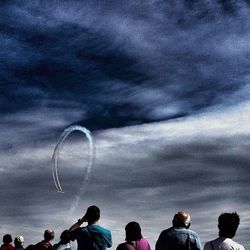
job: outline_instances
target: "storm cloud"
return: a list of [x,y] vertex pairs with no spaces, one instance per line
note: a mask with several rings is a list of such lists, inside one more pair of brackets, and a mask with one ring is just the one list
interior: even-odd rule
[[1,77],[2,85],[1,106],[2,112],[13,112],[32,107],[43,106],[53,108],[59,102],[70,106],[72,101],[80,105],[84,114],[80,120],[90,129],[99,129],[168,119],[190,115],[218,105],[226,106],[247,100],[249,96],[249,20],[249,4],[244,1],[169,1],[130,1],[126,2],[80,1],[10,1],[1,1],[1,57]]

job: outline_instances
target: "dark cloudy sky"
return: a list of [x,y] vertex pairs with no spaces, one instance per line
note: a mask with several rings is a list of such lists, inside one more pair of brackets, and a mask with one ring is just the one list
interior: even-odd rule
[[[0,157],[1,218],[0,233],[24,234],[27,244],[40,240],[45,227],[54,227],[58,237],[62,230],[78,219],[88,205],[97,204],[102,210],[102,223],[113,230],[114,248],[124,239],[124,227],[130,220],[136,220],[142,225],[143,233],[149,240],[153,248],[160,231],[170,225],[172,217],[176,211],[184,209],[189,210],[193,219],[193,229],[199,233],[203,243],[217,236],[217,217],[223,211],[238,211],[241,216],[241,224],[236,238],[246,246],[250,246],[249,238],[250,222],[249,210],[250,190],[249,186],[250,172],[249,166],[250,132],[250,2],[246,0],[173,0],[115,1],[39,0],[9,1],[1,0],[0,5]],[[78,132],[68,138],[60,157],[59,172],[66,193],[60,194],[56,192],[51,174],[51,158],[58,139],[63,130],[73,124],[80,124],[92,131],[96,147],[96,160],[90,175],[89,185],[84,194],[80,194],[79,190],[87,160],[86,139]],[[73,213],[69,212],[76,195],[82,198]]]

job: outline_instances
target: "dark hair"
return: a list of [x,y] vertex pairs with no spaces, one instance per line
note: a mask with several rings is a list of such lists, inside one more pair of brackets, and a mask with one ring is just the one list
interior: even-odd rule
[[125,228],[126,234],[126,241],[134,241],[138,240],[142,238],[141,229],[139,223],[138,223],[134,221],[131,221],[133,222],[129,222],[126,226]]
[[8,244],[12,242],[12,236],[9,234],[7,234],[3,236],[3,242],[4,244]]
[[51,229],[47,229],[46,231],[45,229],[44,235],[44,239],[47,241],[53,240],[55,235],[53,230]]
[[87,211],[85,215],[86,220],[87,218],[88,223],[92,223],[98,221],[100,218],[100,210],[97,206],[93,205],[89,207],[88,207]]
[[219,216],[218,221],[219,235],[220,237],[233,238],[235,235],[240,222],[240,218],[238,214],[235,212],[231,213],[224,213]]
[[71,239],[69,230],[65,230],[61,233],[60,238],[62,244],[66,244],[70,242],[70,237]]

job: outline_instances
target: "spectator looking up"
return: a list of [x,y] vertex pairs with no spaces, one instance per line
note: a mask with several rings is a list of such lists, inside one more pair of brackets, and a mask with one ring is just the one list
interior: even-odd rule
[[44,240],[43,240],[40,242],[34,245],[30,245],[24,250],[52,250],[52,240],[53,240],[55,235],[53,230],[51,229],[47,229],[46,231],[45,229],[44,236]]
[[[71,234],[71,240],[77,240],[78,250],[106,250],[106,248],[108,248],[112,246],[112,242],[111,231],[99,225],[100,214],[100,210],[96,205],[95,207],[94,205],[89,207],[83,217],[76,222],[76,223],[71,226],[69,230]],[[83,227],[79,227],[85,222],[87,222],[87,226]]]
[[126,242],[119,244],[116,250],[151,250],[150,246],[147,240],[144,238],[143,237],[141,233],[141,229],[140,224],[134,221],[128,223],[125,228],[126,236]]
[[235,235],[240,222],[240,218],[238,214],[235,212],[233,213],[224,213],[219,216],[218,221],[219,237],[214,240],[205,243],[204,250],[245,250],[245,248],[241,245],[231,239],[235,236]]
[[14,240],[15,250],[23,250],[24,249],[23,244],[24,244],[24,240],[23,236],[17,236]]
[[5,234],[3,237],[3,244],[1,246],[0,250],[14,250],[15,248],[12,242],[12,236],[9,234]]
[[161,232],[161,233],[156,243],[156,250],[201,250],[202,246],[198,234],[193,231],[189,229],[189,228],[191,224],[191,218],[188,212],[184,211],[182,211],[175,214],[175,215],[172,222],[172,227],[169,228]]

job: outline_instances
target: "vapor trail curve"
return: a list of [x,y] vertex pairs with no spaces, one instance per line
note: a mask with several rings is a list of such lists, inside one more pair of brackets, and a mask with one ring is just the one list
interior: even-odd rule
[[[58,173],[58,160],[60,152],[64,142],[71,132],[75,131],[79,131],[83,133],[86,137],[88,139],[89,145],[89,157],[86,174],[85,174],[80,190],[80,194],[84,191],[85,191],[89,178],[90,173],[94,162],[95,151],[94,142],[90,131],[84,127],[78,125],[74,125],[65,129],[61,135],[55,147],[52,158],[52,175],[55,186],[58,192],[63,193],[64,193],[63,189],[59,180]],[[76,204],[77,203],[78,203],[79,198],[78,196]]]

